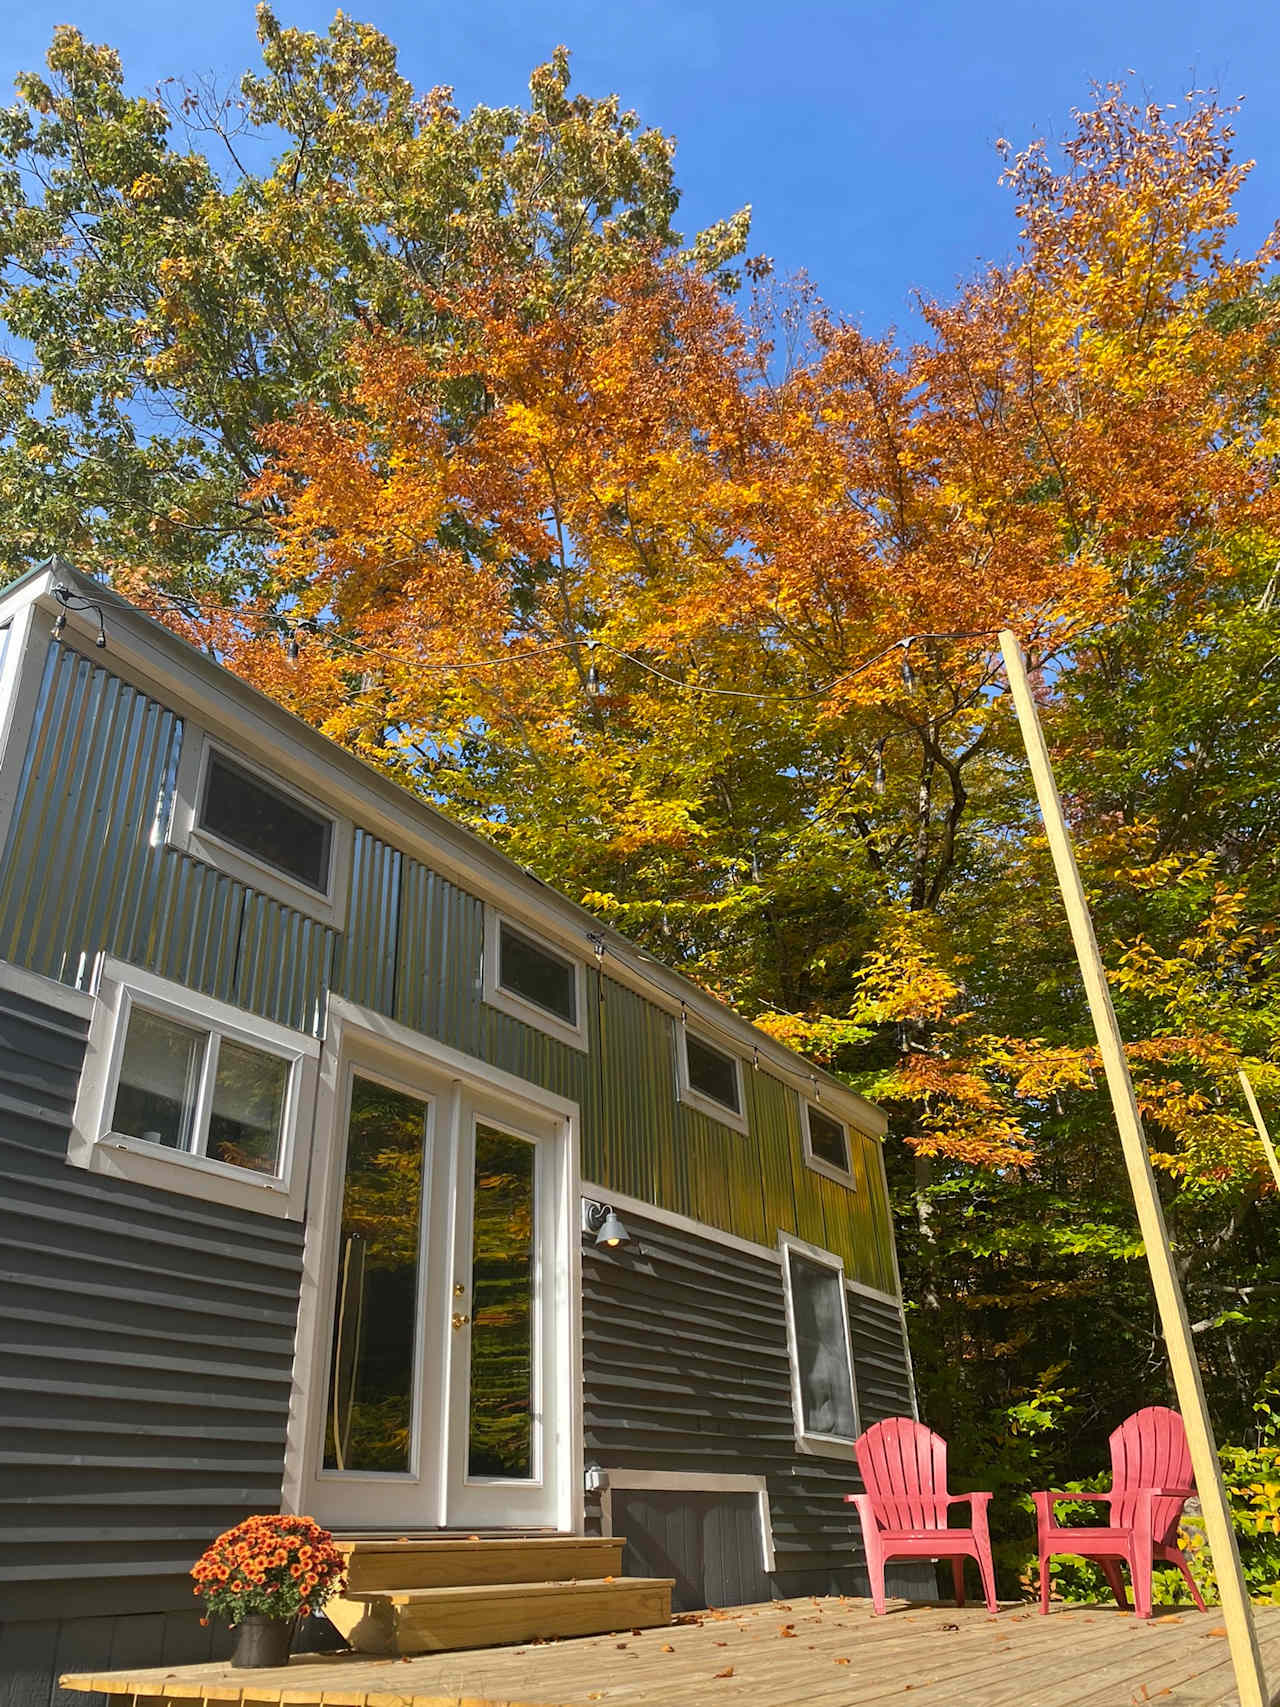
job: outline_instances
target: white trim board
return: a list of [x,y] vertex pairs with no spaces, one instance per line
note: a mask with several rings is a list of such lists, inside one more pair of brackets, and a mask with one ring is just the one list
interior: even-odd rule
[[53,619],[61,612],[49,589],[63,579],[103,606],[109,642],[105,651],[94,646],[98,625],[80,613],[68,613],[62,640],[79,648],[90,661],[108,666],[153,692],[189,722],[312,795],[330,809],[406,851],[473,894],[507,912],[515,923],[541,931],[572,955],[582,955],[589,933],[604,938],[607,973],[677,1018],[682,1010],[727,1047],[756,1053],[783,1082],[808,1095],[820,1083],[823,1098],[844,1112],[851,1123],[877,1137],[887,1131],[887,1116],[855,1092],[792,1053],[762,1031],[499,853],[496,849],[379,774],[98,583],[64,564],[43,572],[13,594],[16,603],[34,602]]
[[94,998],[88,991],[76,988],[8,961],[0,960],[0,987],[32,1001],[57,1009],[65,1010],[83,1020],[91,1021],[95,1008]]
[[685,1472],[597,1469],[595,1473],[600,1478],[602,1531],[605,1536],[613,1536],[612,1494],[614,1490],[640,1492],[743,1493],[756,1495],[760,1526],[763,1571],[768,1575],[776,1572],[776,1564],[767,1481],[764,1476]]

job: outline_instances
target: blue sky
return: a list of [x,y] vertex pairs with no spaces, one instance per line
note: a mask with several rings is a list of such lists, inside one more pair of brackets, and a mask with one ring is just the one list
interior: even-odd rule
[[[909,319],[913,291],[946,296],[982,257],[1003,258],[1015,240],[1010,201],[999,185],[994,140],[1065,130],[1071,106],[1087,102],[1090,82],[1134,75],[1135,87],[1154,100],[1175,101],[1193,86],[1247,99],[1238,122],[1241,153],[1259,162],[1242,206],[1241,242],[1256,245],[1280,209],[1280,8],[1262,4],[1190,4],[1185,0],[1006,0],[930,0],[926,3],[729,0],[459,0],[346,0],[346,10],[385,29],[400,47],[402,70],[421,87],[452,82],[463,105],[521,99],[529,69],[561,41],[573,49],[576,84],[594,94],[615,90],[646,119],[678,137],[683,229],[690,231],[750,201],[755,210],[753,249],[770,254],[783,271],[805,266],[832,306],[875,331]],[[121,51],[131,83],[141,89],[172,73],[203,72],[225,81],[256,60],[252,0],[224,0],[176,9],[170,0],[9,0],[0,50],[0,86],[7,90],[16,71],[39,63],[54,23],[69,22]],[[276,0],[281,21],[323,30],[335,9],[316,0]]]

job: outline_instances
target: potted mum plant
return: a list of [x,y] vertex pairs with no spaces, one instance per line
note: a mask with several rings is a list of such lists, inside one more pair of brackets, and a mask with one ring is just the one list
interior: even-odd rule
[[238,1668],[286,1665],[298,1617],[320,1608],[341,1585],[346,1565],[330,1534],[307,1516],[287,1515],[255,1515],[219,1536],[191,1569],[196,1595],[204,1597],[208,1614],[224,1618],[237,1629],[237,1642],[231,1663]]

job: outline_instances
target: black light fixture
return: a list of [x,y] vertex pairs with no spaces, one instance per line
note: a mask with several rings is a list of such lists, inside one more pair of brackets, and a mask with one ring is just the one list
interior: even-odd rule
[[594,1234],[596,1247],[615,1248],[630,1241],[630,1235],[614,1208],[601,1202],[584,1200],[582,1207],[582,1224],[584,1232]]

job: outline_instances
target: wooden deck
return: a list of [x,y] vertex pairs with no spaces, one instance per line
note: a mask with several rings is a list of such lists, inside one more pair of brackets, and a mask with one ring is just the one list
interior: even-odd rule
[[[235,1671],[224,1664],[65,1677],[64,1687],[132,1696],[139,1703],[233,1702],[241,1707],[621,1707],[867,1707],[909,1699],[913,1707],[1139,1707],[1230,1707],[1236,1698],[1223,1628],[1215,1612],[1171,1611],[1144,1623],[1111,1607],[1056,1608],[1047,1619],[1028,1606],[1008,1606],[993,1618],[982,1608],[892,1605],[888,1616],[876,1619],[865,1600],[805,1600],[693,1615],[667,1629],[397,1660],[344,1656],[298,1656],[286,1670]],[[1280,1690],[1280,1607],[1256,1609],[1272,1691]]]

